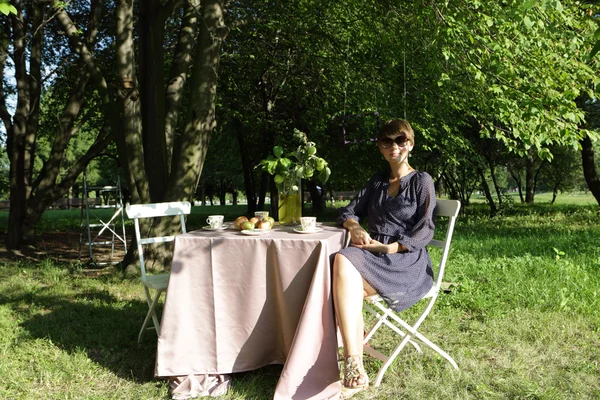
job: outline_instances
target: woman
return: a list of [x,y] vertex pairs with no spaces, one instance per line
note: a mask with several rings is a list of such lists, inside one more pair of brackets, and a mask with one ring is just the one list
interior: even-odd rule
[[[412,306],[425,295],[433,285],[433,272],[429,255],[425,246],[433,238],[434,226],[435,192],[432,177],[425,172],[416,171],[409,165],[408,158],[414,146],[414,132],[406,120],[393,120],[385,123],[381,129],[378,141],[379,150],[389,164],[391,170],[376,174],[347,206],[340,209],[338,223],[349,230],[352,245],[336,254],[334,262],[333,289],[337,320],[343,342],[345,365],[342,394],[343,399],[349,398],[359,391],[368,388],[369,381],[362,362],[364,327],[362,312],[363,296],[377,293],[397,312]],[[368,233],[359,223],[364,217],[368,217]]]

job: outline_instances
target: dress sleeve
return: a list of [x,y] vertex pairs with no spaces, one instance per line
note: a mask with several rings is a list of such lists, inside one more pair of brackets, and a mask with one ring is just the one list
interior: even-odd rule
[[368,205],[374,190],[374,182],[377,177],[372,177],[367,183],[357,194],[351,202],[347,206],[339,208],[339,214],[337,220],[337,224],[342,227],[344,222],[349,219],[353,219],[358,222],[367,215]]
[[410,231],[405,235],[400,235],[397,241],[407,247],[408,252],[417,251],[425,247],[433,238],[435,226],[434,220],[436,203],[435,190],[433,180],[429,174],[423,173],[419,181],[416,193],[417,197],[417,222]]

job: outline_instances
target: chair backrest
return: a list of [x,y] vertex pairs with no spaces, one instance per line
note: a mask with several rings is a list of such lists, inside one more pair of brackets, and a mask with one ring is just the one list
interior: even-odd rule
[[142,279],[146,279],[146,270],[143,250],[142,246],[146,244],[172,242],[175,237],[174,235],[168,236],[159,236],[142,238],[141,233],[139,220],[142,218],[149,218],[173,216],[180,215],[181,230],[182,234],[186,232],[185,221],[185,215],[189,214],[191,210],[191,204],[185,200],[181,202],[171,202],[129,205],[126,208],[126,213],[129,218],[134,220],[138,254],[140,262],[140,266],[142,275]]
[[437,291],[441,287],[446,263],[449,251],[456,219],[459,213],[462,204],[457,200],[448,200],[436,199],[436,217],[448,217],[449,220],[445,235],[443,240],[439,240],[433,239],[429,242],[428,246],[438,247],[442,249],[442,253],[436,277],[436,281],[434,287]]

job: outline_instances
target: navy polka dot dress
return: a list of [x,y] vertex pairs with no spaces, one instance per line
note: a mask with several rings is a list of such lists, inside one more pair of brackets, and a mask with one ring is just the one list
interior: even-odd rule
[[401,178],[398,194],[394,197],[388,196],[389,178],[389,171],[375,175],[348,205],[339,210],[338,224],[342,225],[347,219],[353,219],[359,222],[366,217],[368,221],[368,232],[372,238],[386,244],[396,241],[407,247],[408,251],[404,253],[384,254],[371,252],[351,246],[339,252],[351,262],[364,278],[395,311],[400,311],[409,307],[417,302],[429,291],[433,284],[433,272],[429,255],[425,246],[433,237],[434,228],[435,192],[433,180],[427,172],[414,171]]

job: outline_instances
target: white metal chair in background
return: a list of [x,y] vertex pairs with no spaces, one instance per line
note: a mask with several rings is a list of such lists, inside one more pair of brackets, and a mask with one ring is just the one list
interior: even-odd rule
[[[436,217],[450,217],[444,240],[431,240],[428,246],[434,246],[442,249],[442,254],[436,274],[436,279],[432,288],[424,297],[429,299],[427,306],[421,315],[414,324],[410,325],[402,319],[392,310],[388,308],[384,300],[377,294],[365,298],[364,308],[375,316],[376,322],[366,335],[364,341],[364,351],[384,362],[378,373],[374,385],[379,386],[386,371],[401,351],[409,341],[421,353],[420,345],[412,340],[415,338],[438,353],[451,363],[454,368],[458,370],[458,366],[451,356],[420,333],[418,329],[431,310],[440,292],[454,227],[455,221],[460,209],[461,203],[456,200],[438,200],[436,202]],[[367,343],[382,325],[387,326],[399,335],[401,340],[389,356],[378,351]]]
[[[143,247],[142,245],[174,242],[175,236],[166,236],[142,237],[140,229],[140,219],[147,218],[166,217],[180,215],[181,232],[186,233],[185,220],[185,215],[189,214],[191,210],[191,204],[186,201],[181,202],[172,202],[145,204],[127,205],[126,212],[128,217],[134,220],[135,226],[135,232],[141,271],[141,281],[143,285],[149,309],[138,336],[138,344],[141,340],[141,337],[151,318],[158,335],[160,331],[160,325],[155,310],[161,294],[167,290],[169,277],[169,273],[151,275],[147,275]],[[157,291],[152,298],[151,294],[151,290]]]

